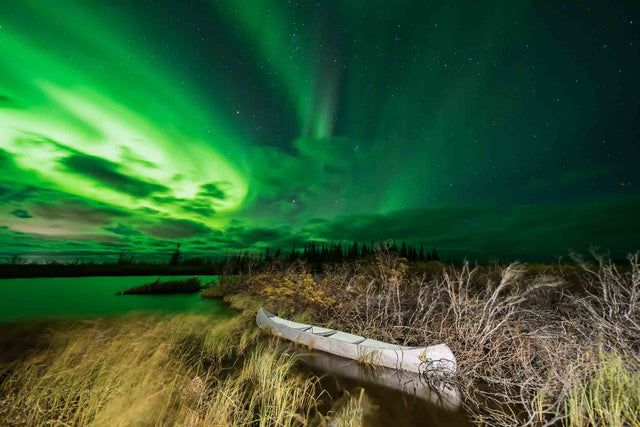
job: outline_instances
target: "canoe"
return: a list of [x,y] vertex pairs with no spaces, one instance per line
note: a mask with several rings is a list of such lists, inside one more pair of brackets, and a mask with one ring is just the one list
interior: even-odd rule
[[413,347],[397,345],[366,338],[357,335],[320,327],[291,321],[278,317],[261,307],[256,316],[256,323],[260,328],[270,330],[275,334],[286,339],[306,346],[311,349],[323,351],[328,353],[374,365],[426,375],[451,375],[455,373],[457,368],[457,362],[450,348],[444,344],[440,344],[426,347]]

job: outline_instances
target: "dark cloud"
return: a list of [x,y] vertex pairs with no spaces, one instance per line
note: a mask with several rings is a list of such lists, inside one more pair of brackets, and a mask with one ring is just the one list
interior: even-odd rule
[[20,209],[16,209],[12,211],[11,214],[19,218],[27,219],[29,218],[33,218],[26,210]]
[[139,231],[133,228],[119,223],[116,226],[112,227],[105,227],[104,229],[109,232],[120,235],[125,236],[132,236],[139,235],[143,234]]
[[152,200],[160,204],[168,204],[179,205],[187,202],[189,200],[182,198],[180,198],[172,196],[152,196]]
[[225,183],[215,182],[205,184],[200,187],[200,191],[198,195],[203,197],[207,197],[221,200],[225,200],[226,196],[225,192],[220,188],[225,185]]
[[273,242],[283,238],[286,234],[281,230],[273,228],[232,228],[225,230],[225,236],[230,239],[248,246],[258,243],[269,242]]
[[121,192],[137,197],[146,197],[154,193],[161,193],[170,190],[165,186],[145,181],[129,176],[118,171],[119,167],[116,163],[97,157],[83,154],[74,154],[63,159],[62,163],[69,171],[90,177],[103,185],[107,186]]
[[185,212],[195,213],[206,217],[214,215],[216,212],[211,205],[210,199],[199,197],[192,199],[177,198],[172,196],[156,196],[151,198],[159,204],[171,204],[177,206]]
[[293,234],[288,226],[272,227],[255,227],[245,224],[241,224],[234,222],[235,223],[216,235],[210,237],[205,241],[208,248],[216,247],[219,249],[240,250],[261,248],[266,246],[277,247],[290,247],[292,242],[301,243],[306,239],[298,234]]
[[274,247],[290,247],[292,241],[299,243],[305,241],[298,235],[292,235],[288,226],[272,227],[253,227],[245,223],[241,223],[238,221],[232,221],[231,225],[223,230],[211,230],[211,232],[201,238],[189,240],[189,244],[199,251],[211,251],[216,252],[225,251],[248,250],[254,250],[268,246]]
[[0,169],[4,178],[12,178],[15,176],[19,176],[25,172],[14,162],[13,155],[9,152],[0,148]]
[[456,259],[467,257],[484,260],[494,257],[504,260],[521,259],[533,259],[550,260],[557,256],[567,255],[570,249],[585,253],[592,247],[615,250],[615,257],[621,257],[637,248],[637,239],[640,234],[640,200],[604,200],[596,202],[566,204],[526,205],[512,207],[490,206],[476,206],[398,211],[387,214],[345,216],[331,220],[313,219],[301,230],[314,239],[329,240],[354,240],[364,242],[391,239],[437,246],[441,253]]
[[20,104],[15,99],[11,97],[6,95],[0,94],[0,108],[21,108]]
[[116,236],[105,234],[95,233],[91,233],[87,234],[83,233],[84,234],[75,234],[53,235],[39,235],[38,238],[44,240],[59,240],[65,242],[65,244],[69,242],[125,242],[122,238]]
[[3,168],[13,164],[13,159],[10,153],[7,152],[7,151],[0,148],[0,164]]
[[436,237],[447,231],[466,227],[467,222],[481,218],[488,213],[479,207],[467,206],[469,207],[421,209],[416,209],[393,212],[386,214],[355,215],[338,217],[334,220],[310,219],[302,230],[312,235],[329,240],[379,241],[389,239],[413,241],[419,239]]
[[197,222],[186,220],[165,219],[155,225],[143,228],[142,230],[147,234],[154,237],[173,239],[177,239],[188,238],[209,233],[211,230],[203,224]]
[[188,203],[181,206],[181,209],[186,212],[190,212],[198,214],[206,217],[210,216],[215,215],[216,211],[208,203],[197,202],[199,201],[194,201],[194,203]]
[[54,200],[62,198],[70,198],[66,194],[29,185],[25,185],[9,182],[0,182],[0,201],[5,202],[21,202],[35,200]]
[[163,216],[162,212],[159,211],[155,209],[147,207],[141,207],[136,209],[132,212],[132,213],[143,216],[145,215],[154,216]]
[[105,206],[92,206],[76,200],[70,201],[62,201],[54,203],[35,203],[31,205],[30,209],[34,217],[39,219],[58,220],[91,225],[106,225],[110,224],[113,218],[124,217],[130,214],[117,209]]
[[127,147],[123,146],[120,147],[121,151],[121,156],[123,160],[132,163],[148,168],[153,169],[157,169],[157,165],[145,159],[138,155],[132,150]]

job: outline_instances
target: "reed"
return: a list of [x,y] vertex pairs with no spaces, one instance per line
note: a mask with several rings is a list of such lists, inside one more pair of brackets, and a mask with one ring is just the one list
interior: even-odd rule
[[[294,357],[277,350],[271,341],[256,342],[257,334],[250,317],[242,315],[226,320],[191,314],[170,317],[156,316],[135,316],[68,323],[62,322],[36,326],[21,325],[20,333],[41,334],[46,344],[23,351],[10,360],[0,359],[0,425],[211,425],[232,426],[253,424],[268,426],[302,425],[315,411],[315,378],[301,376],[294,371]],[[3,341],[3,346],[11,346],[11,342]]]
[[357,388],[351,392],[347,392],[335,403],[334,408],[329,415],[331,420],[335,426],[348,427],[360,427],[365,425],[367,417],[375,412],[375,408],[369,399],[366,394],[365,389],[361,388]]

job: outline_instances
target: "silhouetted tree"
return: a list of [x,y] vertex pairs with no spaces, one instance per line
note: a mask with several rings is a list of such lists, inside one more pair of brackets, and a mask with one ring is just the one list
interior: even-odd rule
[[292,248],[288,258],[289,261],[294,261],[298,258],[297,257],[296,247],[295,242],[292,246]]
[[400,257],[404,258],[408,258],[407,247],[406,243],[404,242],[403,241],[399,252]]
[[176,249],[172,255],[169,264],[172,265],[176,265],[180,263],[182,259],[182,253],[180,249],[181,244],[179,242],[176,247]]
[[365,258],[369,256],[369,250],[366,244],[362,244],[362,246],[360,256],[363,258]]

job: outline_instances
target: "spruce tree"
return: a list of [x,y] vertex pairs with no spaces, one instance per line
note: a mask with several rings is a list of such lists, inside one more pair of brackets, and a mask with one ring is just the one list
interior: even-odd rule
[[181,244],[179,243],[178,243],[174,252],[171,257],[169,264],[172,265],[176,265],[180,263],[182,259],[182,253],[180,249]]

